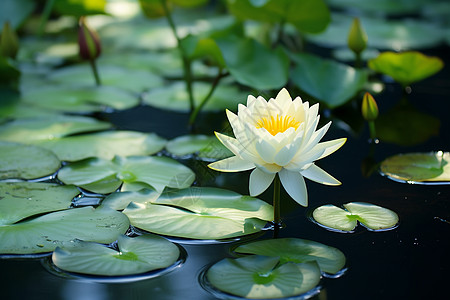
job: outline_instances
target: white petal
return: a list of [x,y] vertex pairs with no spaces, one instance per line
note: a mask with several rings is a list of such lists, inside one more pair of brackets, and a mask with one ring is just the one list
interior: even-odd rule
[[278,173],[282,168],[281,166],[274,164],[256,164],[256,167],[267,173]]
[[331,124],[331,121],[329,122],[313,134],[309,139],[310,140],[305,139],[305,146],[300,150],[306,152],[310,150],[318,144],[320,140],[321,140],[328,130]]
[[218,161],[214,162],[208,165],[208,167],[212,169],[217,171],[228,172],[236,172],[249,170],[255,168],[255,164],[253,162],[244,160],[236,156],[234,156]]
[[262,193],[269,187],[273,180],[276,174],[277,173],[267,173],[257,168],[253,170],[250,176],[249,187],[251,197],[252,196],[256,196]]
[[311,180],[322,184],[329,185],[339,185],[342,183],[336,179],[325,171],[319,167],[314,164],[313,164],[308,168],[300,172],[303,176]]
[[217,132],[215,132],[216,137],[218,138],[221,143],[237,156],[241,157],[241,154],[240,154],[242,151],[241,147],[239,143],[236,139]]
[[255,145],[256,150],[262,159],[267,163],[273,163],[274,161],[274,157],[276,153],[276,150],[270,143],[263,139],[262,139],[258,141],[257,141]]
[[248,95],[247,100],[247,107],[251,106],[252,104],[256,99],[253,95]]
[[300,147],[301,147],[302,139],[301,137],[297,137],[290,143],[292,144],[287,145],[280,150],[275,156],[274,158],[274,162],[278,165],[283,166],[287,165],[293,158],[296,154]]
[[344,143],[346,142],[347,138],[339,138],[341,139],[337,139],[325,142],[320,143],[314,147],[314,150],[325,149],[324,153],[317,159],[319,159],[323,158],[333,153],[343,146]]
[[287,193],[298,203],[303,206],[308,206],[308,198],[307,194],[306,185],[303,176],[298,172],[292,172],[284,169],[278,173],[282,184]]

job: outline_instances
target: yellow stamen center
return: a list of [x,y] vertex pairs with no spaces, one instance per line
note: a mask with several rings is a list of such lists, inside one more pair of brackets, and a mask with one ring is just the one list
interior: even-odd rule
[[284,117],[276,115],[276,117],[272,116],[269,118],[264,117],[257,122],[256,127],[257,128],[265,128],[268,132],[274,136],[278,133],[286,131],[287,129],[292,127],[296,129],[300,126],[300,122],[295,120],[295,119],[290,116],[284,116]]

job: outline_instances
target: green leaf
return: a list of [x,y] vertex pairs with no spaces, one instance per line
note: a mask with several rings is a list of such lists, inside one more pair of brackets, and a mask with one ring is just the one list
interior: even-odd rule
[[272,50],[266,48],[254,40],[250,39],[244,39],[228,38],[226,39],[219,39],[216,41],[222,53],[227,68],[236,81],[244,85],[257,89],[265,90],[270,89],[278,89],[286,84],[288,77],[289,60],[287,56],[280,47]]
[[233,155],[233,153],[221,143],[215,136],[195,135],[187,135],[178,137],[168,142],[166,146],[167,151],[177,156],[185,156],[190,155],[196,153],[200,158],[211,159],[220,159],[228,157]]
[[10,22],[11,26],[16,29],[32,14],[35,8],[37,3],[32,0],[2,0],[0,3],[0,21],[1,27],[6,21]]
[[0,140],[7,141],[32,143],[37,141],[54,139],[72,134],[106,129],[112,126],[108,123],[91,118],[78,116],[72,116],[56,115],[52,118],[44,117],[16,120],[0,125]]
[[112,193],[103,199],[101,203],[102,206],[107,206],[113,209],[118,210],[122,210],[126,208],[131,202],[138,203],[154,202],[161,194],[151,189],[145,189],[138,191],[132,191],[118,192]]
[[368,73],[364,70],[359,70],[343,64],[330,60],[307,54],[292,55],[296,65],[291,73],[291,79],[295,85],[310,95],[314,97],[331,108],[337,107],[347,102],[361,90],[368,80]]
[[166,140],[153,133],[145,133],[130,131],[108,131],[98,133],[79,135],[38,142],[37,145],[48,149],[54,152],[61,161],[77,161],[87,158],[96,157],[110,160],[115,156],[128,156],[151,155],[156,153],[163,149],[166,143]]
[[196,175],[188,168],[174,160],[166,157],[155,157],[135,156],[133,157],[115,157],[112,161],[95,158],[82,161],[70,164],[62,168],[58,174],[58,179],[67,184],[74,184],[96,193],[110,193],[115,191],[122,182],[129,183],[143,183],[152,187],[160,193],[165,187],[180,188],[185,188],[191,185]]
[[72,199],[79,194],[79,190],[72,186],[63,186],[55,184],[45,183],[17,182],[0,182],[0,225],[11,224],[28,217],[42,213],[66,209],[70,207]]
[[440,58],[436,57],[427,56],[419,52],[412,51],[410,52],[397,53],[391,52],[383,52],[377,57],[368,61],[368,67],[375,71],[389,76],[404,86],[406,86],[431,76],[438,72],[443,68],[444,64]]
[[34,179],[54,174],[60,167],[60,162],[54,153],[49,150],[34,146],[8,142],[0,142],[0,180],[9,178]]
[[220,49],[215,41],[211,38],[202,38],[197,36],[189,35],[180,42],[190,60],[201,59],[208,59],[209,62],[222,68],[225,67],[225,62]]
[[179,6],[186,7],[194,7],[203,5],[207,3],[208,3],[209,0],[172,0],[170,1]]
[[6,86],[7,87],[16,88],[18,80],[19,80],[21,74],[19,70],[14,66],[11,59],[4,57],[0,55],[0,87]]
[[261,255],[266,256],[279,257],[281,263],[289,263],[287,262],[301,263],[315,261],[318,265],[322,272],[333,274],[336,274],[344,268],[346,259],[344,254],[338,249],[316,242],[302,239],[290,238],[277,238],[279,239],[264,240],[248,243],[237,247],[234,251],[238,253]]
[[317,286],[320,279],[320,271],[316,263],[305,263],[299,264],[293,263],[289,263],[278,265],[279,259],[275,257],[269,257],[255,255],[246,257],[234,259],[226,258],[218,262],[209,268],[206,275],[209,282],[215,287],[227,293],[247,298],[265,299],[284,298],[295,296],[305,293]]
[[57,247],[76,239],[108,244],[116,240],[118,235],[124,234],[129,227],[129,222],[126,216],[121,213],[108,208],[95,209],[91,207],[82,207],[51,213],[29,220],[10,225],[0,226],[0,253],[5,254],[27,254],[51,252]]
[[388,209],[368,203],[358,202],[351,203],[343,204],[345,210],[342,209],[330,204],[316,208],[313,212],[313,217],[315,221],[326,228],[341,231],[353,231],[356,226],[356,221],[358,221],[367,228],[373,231],[384,230],[388,230],[393,228],[397,225],[399,220],[396,213]]
[[[161,88],[157,88],[143,95],[143,103],[159,108],[176,111],[189,112],[189,99],[184,82],[176,82],[168,86]],[[244,102],[247,97],[246,93],[241,92],[236,86],[226,85],[219,85],[216,89],[213,94],[204,107],[202,111],[220,111],[227,108],[232,110],[237,107],[239,103]],[[193,84],[194,97],[196,105],[199,105],[200,101],[205,98],[209,91],[212,85],[202,82],[197,82]]]
[[192,187],[192,188],[175,191],[166,191],[158,198],[149,202],[139,203],[132,202],[123,212],[128,216],[133,226],[158,234],[194,239],[225,239],[259,232],[269,219],[273,219],[273,207],[261,200],[241,195],[231,191],[214,188],[204,188]]
[[425,0],[408,0],[404,1],[378,0],[371,3],[366,1],[352,0],[328,0],[329,4],[335,7],[342,9],[351,9],[369,14],[412,14],[420,11],[430,4],[432,4]]
[[85,15],[104,14],[105,10],[106,0],[59,0],[55,1],[53,9],[57,12],[63,15],[69,15],[77,17],[83,16]]
[[448,182],[450,181],[450,156],[449,152],[437,151],[439,152],[423,153],[411,153],[395,155],[387,158],[381,163],[380,168],[381,173],[395,180],[411,183],[418,182],[422,183],[431,182],[437,182],[441,181]]
[[77,241],[71,244],[65,244],[61,247],[56,248],[52,256],[53,263],[59,268],[66,271],[85,274],[93,275],[116,276],[138,274],[168,267],[176,262],[180,254],[178,247],[174,244],[163,238],[153,235],[148,234],[132,238],[122,235],[119,236],[117,246],[119,250],[112,249],[103,245],[91,242]]

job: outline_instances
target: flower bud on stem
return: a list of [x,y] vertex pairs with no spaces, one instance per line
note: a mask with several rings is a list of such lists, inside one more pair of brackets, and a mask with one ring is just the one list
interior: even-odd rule
[[101,47],[100,40],[96,32],[88,27],[85,21],[85,17],[83,15],[79,20],[78,40],[79,48],[79,54],[82,59],[88,60],[91,66],[95,79],[96,85],[100,87],[101,83],[96,64],[96,59],[101,53]]
[[375,124],[374,122],[378,116],[379,112],[377,104],[375,100],[371,94],[367,92],[366,92],[363,97],[362,106],[361,108],[364,119],[368,121],[368,122],[370,133],[371,140],[375,140],[376,138],[376,133]]

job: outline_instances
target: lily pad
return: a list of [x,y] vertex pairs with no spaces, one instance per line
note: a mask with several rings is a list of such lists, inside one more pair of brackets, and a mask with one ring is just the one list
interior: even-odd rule
[[161,194],[151,189],[145,189],[138,191],[132,191],[118,192],[112,193],[103,199],[101,205],[109,207],[116,210],[122,210],[126,208],[131,202],[138,203],[154,202]]
[[94,275],[115,276],[138,274],[168,267],[176,262],[180,254],[179,248],[174,244],[163,238],[155,235],[148,234],[132,238],[122,235],[118,236],[117,246],[117,250],[100,244],[89,242],[79,241],[56,248],[52,256],[53,263],[59,268],[66,271],[78,273]]
[[[189,99],[184,82],[177,82],[163,88],[156,88],[143,96],[143,102],[154,107],[176,111],[189,112]],[[220,111],[220,110],[237,108],[238,104],[244,102],[247,96],[236,87],[228,85],[219,85],[216,89],[211,97],[203,108],[203,111]],[[193,84],[194,98],[197,106],[208,95],[211,85],[203,82],[197,82]]]
[[51,151],[40,147],[9,142],[0,142],[0,180],[8,178],[30,179],[34,179],[54,174],[60,167],[61,163],[55,154]]
[[79,86],[53,85],[51,86],[41,87],[34,89],[27,89],[23,94],[22,98],[25,103],[50,110],[77,113],[87,113],[112,109],[121,110],[133,107],[139,104],[139,100],[137,96],[126,91],[115,87],[101,86],[97,87],[93,86]]
[[358,70],[349,66],[330,60],[320,58],[316,56],[305,54],[299,54],[292,57],[297,64],[291,73],[291,78],[295,85],[310,95],[314,97],[331,108],[337,107],[347,102],[360,91],[367,82],[368,78],[367,72],[363,70]]
[[232,238],[255,233],[261,231],[267,221],[273,219],[273,210],[272,206],[261,200],[226,190],[215,188],[202,188],[192,187],[188,189],[164,192],[159,198],[151,202],[139,203],[132,202],[123,212],[128,216],[132,225],[144,230],[163,235],[193,239],[212,240]]
[[298,264],[292,263],[279,264],[279,258],[275,257],[270,257],[255,255],[234,259],[225,258],[210,267],[206,274],[207,281],[214,287],[226,293],[250,299],[263,299],[286,298],[303,294],[313,289],[319,284],[320,278],[320,271],[316,263],[312,262]]
[[54,211],[63,210],[70,207],[72,199],[79,194],[79,190],[72,186],[62,186],[57,184],[45,183],[15,182],[0,182],[0,225],[11,224],[28,217],[39,214]]
[[110,160],[115,156],[128,156],[151,155],[156,153],[163,149],[166,143],[166,140],[153,133],[145,133],[130,131],[108,131],[97,133],[73,136],[38,142],[37,145],[51,150],[63,161],[76,161],[92,157],[96,157]]
[[438,72],[443,68],[444,64],[440,58],[427,56],[419,52],[413,51],[409,52],[398,53],[392,52],[383,52],[377,57],[368,61],[368,67],[375,71],[389,76],[404,86],[406,86],[431,76]]
[[345,210],[330,204],[316,208],[313,212],[313,219],[320,225],[328,229],[343,232],[352,232],[355,228],[358,221],[368,229],[374,231],[378,231],[389,230],[395,228],[399,220],[397,214],[390,210],[373,204],[361,202],[351,202],[343,205]]
[[248,243],[240,246],[235,249],[235,252],[239,253],[261,255],[266,256],[279,257],[281,264],[289,262],[300,263],[316,261],[321,271],[331,274],[336,274],[344,268],[346,260],[344,254],[338,249],[316,242],[308,240],[292,238],[277,238],[279,239],[264,240]]
[[93,119],[88,117],[57,115],[51,118],[42,117],[16,120],[0,125],[0,140],[6,141],[30,143],[41,140],[48,140],[65,136],[72,134],[98,130],[103,130],[111,127],[111,124]]
[[233,155],[232,152],[225,147],[218,140],[215,136],[195,135],[187,135],[178,137],[168,142],[166,146],[167,151],[177,156],[185,156],[193,154],[198,154],[199,158],[212,159],[219,159],[228,157]]
[[380,14],[378,13],[391,14],[409,14],[421,11],[424,7],[430,3],[425,0],[402,0],[398,1],[384,0],[378,0],[373,3],[368,2],[364,1],[354,0],[328,0],[328,2],[331,6],[343,9],[352,9],[361,11],[367,13],[373,13]]
[[102,243],[110,243],[115,241],[120,234],[124,234],[129,229],[129,221],[125,215],[109,208],[94,209],[93,207],[84,207],[82,208],[75,208],[51,213],[29,220],[10,225],[0,226],[0,254],[30,254],[50,252],[54,250],[57,246],[61,246],[65,243],[78,239]]
[[434,183],[441,182],[449,184],[450,180],[450,153],[439,151],[438,152],[424,153],[411,153],[394,155],[384,160],[380,166],[380,172],[390,178],[394,180],[410,183]]
[[127,185],[133,185],[133,183],[142,183],[153,188],[160,193],[165,187],[180,188],[185,188],[190,186],[194,180],[195,175],[190,169],[174,160],[166,157],[147,157],[143,156],[123,157],[116,156],[113,160],[108,160],[96,158],[85,160],[67,165],[60,170],[57,178],[66,184],[73,184],[81,187],[96,193],[110,193],[115,191],[120,185],[124,184],[123,189],[127,191]]

